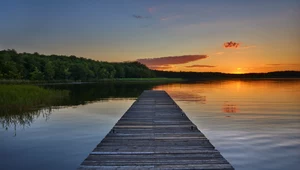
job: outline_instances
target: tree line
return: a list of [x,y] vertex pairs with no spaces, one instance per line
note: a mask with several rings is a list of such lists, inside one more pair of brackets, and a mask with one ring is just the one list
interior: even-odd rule
[[47,81],[58,80],[86,81],[94,81],[103,79],[126,78],[148,78],[155,77],[155,73],[144,65],[138,62],[130,62],[112,63],[83,58],[83,57],[70,56],[56,55],[45,55],[37,53],[18,53],[13,49],[11,50],[4,50],[0,51],[0,79],[10,79],[33,80],[43,80]]
[[251,73],[239,74],[235,74],[216,72],[183,72],[163,71],[154,71],[156,76],[160,77],[177,78],[181,78],[190,80],[215,79],[230,79],[234,78],[237,79],[241,79],[262,78],[260,79],[267,78],[300,78],[300,71],[278,71],[263,73]]
[[280,71],[265,73],[227,74],[229,73],[211,72],[184,72],[162,71],[151,70],[144,65],[138,62],[126,62],[114,63],[94,60],[81,57],[58,55],[46,55],[35,53],[18,53],[14,49],[10,50],[4,50],[0,51],[0,79],[36,80],[41,81],[65,80],[76,81],[95,81],[105,79],[130,78],[151,78],[155,77],[176,78],[180,78],[192,80],[211,79],[245,78],[300,78],[300,71]]

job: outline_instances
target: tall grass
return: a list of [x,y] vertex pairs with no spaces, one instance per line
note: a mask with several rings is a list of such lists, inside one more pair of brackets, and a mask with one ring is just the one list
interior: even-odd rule
[[44,89],[44,88],[32,85],[0,85],[0,114],[6,114],[12,112],[20,112],[29,110],[35,108],[39,108],[45,106],[57,105],[60,102],[67,97],[68,97],[69,93],[68,91],[61,91],[48,89]]

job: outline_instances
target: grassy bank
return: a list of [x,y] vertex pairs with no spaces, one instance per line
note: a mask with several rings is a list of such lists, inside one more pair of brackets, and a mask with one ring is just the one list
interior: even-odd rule
[[69,92],[64,90],[62,91],[52,90],[32,85],[0,85],[0,112],[1,114],[5,114],[13,112],[21,112],[29,110],[36,108],[40,108],[40,107],[53,105],[57,104],[67,97]]

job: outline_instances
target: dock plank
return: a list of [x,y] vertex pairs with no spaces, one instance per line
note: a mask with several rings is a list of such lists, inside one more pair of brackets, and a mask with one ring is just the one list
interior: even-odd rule
[[235,169],[231,165],[199,130],[196,125],[192,122],[182,110],[165,91],[156,91],[148,90],[143,92],[140,96],[125,113],[106,136],[88,156],[82,163],[78,169],[80,170],[113,169],[119,169],[123,170],[132,169],[198,169],[231,170]]

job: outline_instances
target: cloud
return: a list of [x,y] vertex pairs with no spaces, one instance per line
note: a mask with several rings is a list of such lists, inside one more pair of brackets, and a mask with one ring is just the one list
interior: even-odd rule
[[139,19],[146,19],[151,18],[147,16],[135,15],[136,14],[132,15],[134,18]]
[[238,49],[246,49],[253,48],[257,47],[253,45],[251,46],[242,46]]
[[225,42],[223,45],[224,48],[229,48],[240,49],[240,50],[244,49],[255,48],[256,46],[255,45],[251,45],[251,46],[248,45],[244,46],[240,44],[242,43],[230,41],[229,42]]
[[267,64],[265,65],[272,66],[296,66],[300,65],[300,64],[281,64],[277,63],[279,64],[275,63],[277,64]]
[[153,65],[148,67],[153,70],[165,70],[170,69],[175,67],[171,65],[165,65],[155,66]]
[[272,66],[276,66],[285,65],[283,64],[267,64],[266,65]]
[[191,68],[208,68],[215,67],[217,66],[209,65],[188,65],[190,66],[186,66],[184,67]]
[[148,66],[148,67],[153,66],[169,65],[172,64],[182,64],[187,63],[192,61],[196,61],[202,59],[204,59],[208,57],[207,55],[183,55],[181,56],[170,56],[166,57],[154,58],[138,59],[137,61]]
[[240,45],[240,43],[231,41],[227,42],[226,42],[222,45],[226,48],[238,48]]

